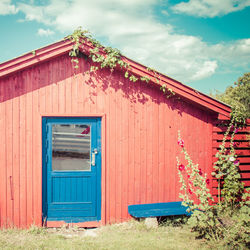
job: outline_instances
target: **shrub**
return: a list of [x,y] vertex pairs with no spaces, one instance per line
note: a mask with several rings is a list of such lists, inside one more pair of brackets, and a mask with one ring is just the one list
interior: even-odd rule
[[[180,163],[178,156],[177,159],[177,164],[179,179],[182,185],[181,188],[180,197],[183,201],[183,206],[188,206],[188,210],[193,213],[188,221],[192,231],[196,232],[198,237],[203,237],[225,247],[233,249],[238,249],[246,247],[249,247],[249,226],[250,219],[249,210],[249,193],[243,194],[243,186],[240,181],[240,176],[237,169],[238,164],[233,146],[233,138],[238,129],[234,127],[230,144],[230,152],[226,154],[225,145],[225,139],[233,125],[231,122],[230,127],[227,131],[223,140],[223,142],[217,155],[218,159],[216,163],[214,176],[220,180],[223,179],[222,192],[221,192],[223,199],[219,199],[219,204],[212,205],[212,197],[209,190],[206,185],[210,182],[205,173],[203,174],[198,164],[194,164],[184,146],[184,141],[178,132],[178,143],[181,148],[181,152],[184,154],[187,164]],[[219,188],[221,187],[221,183],[219,180]]]
[[[225,134],[221,145],[219,150],[216,154],[217,160],[214,165],[215,171],[211,174],[216,177],[218,181],[218,192],[219,204],[221,201],[221,197],[223,197],[223,205],[229,206],[233,209],[236,204],[237,207],[237,202],[240,198],[244,189],[244,187],[240,180],[241,177],[238,171],[239,162],[235,153],[234,144],[234,137],[238,130],[237,125],[234,121],[234,119],[232,119]],[[226,139],[229,134],[231,130],[233,130],[231,134],[230,143],[230,148],[228,151],[225,146]]]

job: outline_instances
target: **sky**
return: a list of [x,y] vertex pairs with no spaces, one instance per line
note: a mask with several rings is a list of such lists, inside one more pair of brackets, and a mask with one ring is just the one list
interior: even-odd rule
[[90,0],[0,0],[0,32],[1,36],[0,43],[0,63],[1,63],[57,41],[72,33],[74,29],[80,26],[85,30],[89,30],[94,37],[100,41],[103,45],[118,48],[125,56],[154,69],[204,93],[208,94],[216,90],[222,92],[242,75],[250,70],[250,0]]

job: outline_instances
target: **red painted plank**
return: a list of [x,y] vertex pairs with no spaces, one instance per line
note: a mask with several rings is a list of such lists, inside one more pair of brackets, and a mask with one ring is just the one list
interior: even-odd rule
[[46,80],[48,81],[48,85],[46,87],[46,97],[45,95],[46,99],[45,101],[46,103],[46,113],[48,113],[52,112],[52,62],[48,62],[46,66],[47,66]]
[[159,148],[158,152],[159,162],[159,180],[158,184],[159,200],[157,201],[162,202],[164,199],[164,194],[165,188],[164,190],[165,174],[165,161],[164,163],[165,157],[165,125],[166,127],[165,118],[165,113],[164,111],[165,101],[162,97],[160,98],[159,99],[159,134],[158,136],[159,140],[158,144]]
[[[213,128],[213,132],[226,132],[228,128],[226,127],[218,127],[214,126]],[[250,127],[248,125],[247,127],[243,127],[238,129],[238,133],[247,132],[249,132],[250,131]],[[232,128],[231,127],[230,132],[232,132],[235,130]]]
[[[96,112],[99,113],[104,113],[106,112],[106,108],[104,107],[106,107],[105,100],[106,99],[103,90],[102,92],[102,87],[104,87],[100,84],[97,85],[96,100]],[[84,92],[82,92],[82,101],[84,98]],[[83,85],[82,82],[84,80],[80,79],[82,85]],[[83,106],[83,103],[82,104]],[[128,114],[128,111],[127,112]]]
[[[209,150],[209,157],[210,161],[209,165],[210,169],[210,181],[212,178],[211,173],[212,173],[214,169],[213,168],[213,163],[212,148],[212,132],[213,124],[212,126],[213,119],[210,117],[209,116],[210,121],[209,126],[210,130],[209,131],[210,141],[210,145],[211,145],[208,150]],[[209,188],[211,189],[212,187],[212,183],[210,182]]]
[[243,157],[239,156],[238,155],[237,160],[239,160],[240,163],[245,163],[243,164],[248,163],[249,165],[250,161],[250,157]]
[[[248,139],[247,134],[235,134],[234,140],[241,141],[249,141],[249,137]],[[213,132],[213,140],[220,140],[222,141],[224,137],[224,135],[222,134],[217,134],[217,132]],[[227,135],[227,140],[230,140],[231,138],[230,134],[228,137]]]
[[250,179],[250,171],[248,172],[241,172],[240,174],[242,179]]
[[[235,149],[240,148],[250,148],[250,142],[248,141],[236,141],[235,143],[234,141],[234,145],[233,143]],[[219,148],[219,147],[222,143],[221,141],[219,142],[215,140],[213,140],[213,148]],[[226,142],[225,145],[225,147],[229,148],[230,146],[230,142]]]
[[[132,101],[129,100],[129,120],[128,129],[129,127],[128,134],[129,139],[128,143],[129,151],[128,150],[129,157],[129,161],[128,165],[129,169],[128,176],[129,177],[128,182],[128,204],[134,204],[135,178],[135,154],[136,156],[135,147],[135,115],[136,117],[135,110],[135,106],[136,104]],[[128,91],[131,92],[133,87],[134,86],[128,85],[129,87]]]
[[[148,105],[146,104],[143,105],[143,103],[139,103],[136,105],[139,105],[140,109],[139,113],[140,121],[140,130],[138,131],[140,136],[140,154],[141,158],[140,159],[140,184],[140,198],[141,198],[140,202],[142,203],[146,203],[147,201],[147,193],[148,189],[147,176],[148,165],[147,160],[147,147],[148,141],[147,126],[148,126],[147,119],[147,109]],[[146,93],[141,93],[141,99],[146,98]],[[131,87],[134,88],[140,91],[137,86],[137,85]],[[144,84],[140,83],[139,87],[143,88]],[[137,133],[137,131],[134,132]]]
[[[242,183],[246,184],[244,185],[247,186],[250,184],[250,180],[247,176],[246,178],[242,178],[240,179]],[[218,189],[218,180],[214,179],[212,179],[212,185],[213,189]],[[221,188],[223,185],[223,180],[221,180]]]
[[[19,147],[20,135],[19,118],[20,120],[19,113],[20,104],[18,96],[17,98],[13,98],[13,206],[14,212],[13,210],[14,218],[14,224],[16,227],[20,227],[20,198],[19,200],[20,194],[20,152]],[[15,94],[19,95],[20,91],[20,83],[18,80],[17,75],[13,80],[13,85],[15,90]]]
[[121,125],[120,123],[121,129],[121,138],[122,142],[121,155],[121,203],[121,218],[123,222],[128,216],[128,207],[127,209],[128,203],[128,178],[129,180],[128,171],[129,162],[128,155],[129,147],[128,140],[129,142],[128,135],[129,120],[128,111],[128,106],[129,104],[127,99],[123,98],[121,98],[121,105],[122,109],[121,118]]
[[250,172],[250,163],[246,165],[239,165],[239,169],[242,171],[246,171],[249,170]]
[[111,134],[110,127],[111,122],[110,119],[110,101],[107,94],[106,96],[105,94],[106,113],[105,118],[106,124],[105,122],[106,134],[106,139],[105,143],[106,143],[105,147],[106,151],[105,152],[106,162],[106,166],[105,173],[106,171],[105,182],[106,182],[105,185],[106,188],[105,193],[105,223],[109,223],[110,221],[110,192],[111,194],[110,187],[110,166],[112,161],[111,158],[111,148],[110,137],[111,139],[110,132]]
[[[106,169],[107,163],[107,154],[106,156],[107,148],[106,142],[107,134],[108,130],[107,132],[106,122],[107,116],[103,114],[102,119],[102,130],[101,134],[102,146],[102,167],[101,165],[102,172],[101,201],[101,221],[103,225],[107,223],[107,205],[106,207],[107,201],[107,167]],[[96,109],[97,113],[101,113],[105,114],[107,109],[105,109],[105,108],[108,103],[106,100],[104,93],[101,90],[101,86],[98,86],[97,94],[97,98]],[[81,113],[84,108],[84,98],[85,94],[84,89],[84,80],[83,75],[79,74],[79,83],[80,87],[78,93],[79,91],[79,97],[78,101],[79,107],[79,113],[80,111]],[[82,67],[86,66],[82,63],[80,63],[80,71],[84,73],[84,68]]]
[[32,71],[26,71],[25,77],[27,82],[26,107],[26,159],[27,157],[26,164],[26,176],[27,180],[26,185],[27,195],[26,199],[27,205],[27,209],[26,213],[27,219],[27,226],[29,226],[33,224],[34,220],[33,221],[34,216],[33,211],[33,191],[34,193],[33,186],[33,175],[32,158],[33,160],[32,149],[33,145],[32,144],[33,140],[32,121],[33,108],[32,103]]
[[242,182],[243,183],[245,188],[248,187],[250,187],[250,180],[249,179],[247,180],[243,179]]
[[120,90],[119,89],[116,93],[116,101],[115,112],[116,128],[115,126],[116,132],[116,139],[115,143],[116,147],[116,157],[115,161],[116,165],[115,164],[116,173],[116,177],[115,175],[116,181],[116,209],[115,213],[116,221],[121,222],[122,198],[122,192],[121,194],[122,188],[121,189],[122,183],[122,169],[121,171],[122,165],[122,160],[121,158],[122,154],[121,154],[123,146],[121,130],[122,125],[121,122],[123,110],[120,96],[121,94]]
[[227,114],[227,116],[222,114],[218,114],[218,120],[230,121],[230,118]]
[[12,79],[11,77],[10,82],[6,87],[8,87],[4,90],[6,90],[7,100],[5,105],[6,131],[6,163],[5,167],[7,168],[6,180],[7,190],[7,207],[6,222],[7,226],[14,226],[13,210],[14,192],[13,187],[14,189],[13,182],[13,102],[12,98],[13,96],[14,90],[12,82],[13,82],[13,77]]
[[[243,149],[239,149],[235,148],[235,151],[236,155],[241,156],[249,156],[250,158],[250,149],[248,148]],[[215,155],[218,151],[218,149],[217,148],[213,148],[213,155]]]
[[[58,60],[57,60],[55,61],[54,61],[51,67],[52,67],[51,77],[52,83],[52,112],[54,113],[58,113],[59,111],[59,104],[58,99],[59,101],[58,88],[58,84],[57,80],[58,80],[57,76],[59,68],[58,67]],[[76,110],[72,111],[75,112],[75,111]]]
[[[0,146],[0,177],[1,175],[0,190],[1,190],[0,201],[1,206],[0,207],[0,227],[6,227],[7,209],[7,185],[6,180],[7,182],[6,154],[7,156],[6,149],[7,145],[6,136],[7,132],[3,132],[2,138]],[[0,83],[0,130],[2,131],[6,131],[6,110],[4,100],[5,95],[4,94],[7,87],[7,81],[3,81],[1,82]]]
[[101,169],[102,174],[101,179],[101,221],[102,225],[105,225],[107,222],[107,205],[106,207],[107,201],[107,157],[107,146],[106,142],[107,138],[106,119],[106,115],[104,115],[102,116],[101,125],[101,133],[102,137],[101,142],[101,156],[102,154]]
[[110,134],[109,141],[109,160],[110,158],[109,165],[109,184],[108,182],[109,188],[109,217],[108,219],[109,223],[114,223],[116,220],[115,216],[116,214],[116,191],[117,193],[116,186],[116,160],[115,158],[117,146],[116,148],[116,132],[117,134],[116,127],[116,120],[115,118],[116,112],[115,108],[116,104],[116,97],[113,89],[109,93],[109,117],[110,115],[109,124],[109,136]]
[[45,86],[49,83],[46,82],[48,81],[47,78],[48,75],[46,70],[47,68],[47,64],[41,64],[39,68],[38,67],[39,72],[38,87],[38,97],[39,95],[38,109],[41,114],[44,114],[46,111],[46,105],[45,98],[46,100],[45,94],[46,96],[46,90]]
[[[65,70],[64,68],[67,77],[68,78],[64,79],[65,85],[65,104],[66,102],[65,112],[70,114],[72,111],[72,105],[71,88],[71,78],[68,76],[72,74],[72,66],[69,58],[67,59],[66,57],[65,64]],[[84,81],[83,80],[82,84],[85,85]]]
[[[134,188],[134,203],[136,204],[140,204],[141,202],[141,191],[140,193],[141,179],[140,168],[141,156],[142,152],[140,150],[141,147],[140,142],[140,125],[141,127],[140,120],[140,111],[141,113],[140,106],[141,104],[137,102],[136,103],[134,108],[135,116],[135,149],[134,147],[135,152],[135,156],[134,161],[135,161],[134,166],[134,181],[135,179]],[[138,86],[137,90],[140,94],[141,92],[141,84],[139,83],[135,85]]]
[[[84,99],[84,93],[83,88],[84,90],[82,75],[78,74],[76,79],[77,83],[78,96],[77,103],[77,113],[81,113],[83,109]],[[102,113],[97,111],[94,113]],[[65,104],[66,105],[67,105],[66,101]],[[97,106],[97,102],[96,105],[94,106]]]
[[[146,172],[147,173],[146,180],[146,191],[147,189],[146,199],[147,203],[152,203],[153,197],[153,165],[154,167],[153,158],[153,146],[154,148],[153,141],[155,128],[154,127],[153,112],[154,114],[153,104],[151,101],[152,96],[153,92],[151,88],[148,91],[149,96],[149,100],[146,103],[147,116],[146,117],[146,130],[147,142],[146,146],[147,156],[147,160],[146,167],[147,165]],[[141,84],[141,92],[143,92],[143,84]]]
[[[65,87],[65,83],[64,79],[66,78],[65,70],[65,57],[61,57],[59,62],[58,65],[58,75],[57,77],[59,78],[58,87],[58,105],[59,113],[61,114],[65,114],[66,110],[66,105],[65,98],[66,100]],[[79,91],[80,93],[80,88]],[[79,89],[79,86],[78,87]]]
[[33,69],[32,90],[33,88],[32,95],[32,107],[33,105],[32,112],[32,132],[33,130],[32,137],[32,177],[33,181],[32,185],[33,193],[33,220],[35,225],[40,226],[42,225],[41,221],[42,207],[41,200],[42,202],[42,158],[41,154],[42,150],[41,145],[42,144],[41,139],[42,138],[41,133],[42,130],[41,125],[41,121],[39,111],[39,105],[40,101],[39,94],[40,69],[37,67]]
[[[152,150],[153,154],[152,157],[153,161],[152,163],[153,173],[152,178],[153,176],[153,185],[152,189],[153,193],[152,202],[154,203],[159,202],[159,182],[160,178],[159,173],[159,107],[158,103],[152,102],[153,110],[152,123],[153,121],[152,136],[153,140],[152,147],[153,145]],[[157,100],[159,93],[158,95],[158,90],[155,89],[157,88],[152,88],[152,96],[153,100]]]
[[[175,115],[174,110],[172,117],[170,117],[171,111],[171,102],[170,98],[165,100],[164,111],[164,146],[165,144],[164,151],[164,169],[165,173],[164,188],[164,198],[163,202],[166,201],[170,201],[170,193],[171,187],[170,178],[171,170],[170,165],[174,168],[176,167],[176,163],[170,162],[172,161],[173,151],[173,146],[171,142],[173,141],[174,133],[176,133],[176,131],[174,127],[173,116]],[[178,153],[175,155],[179,155],[179,151]]]
[[[180,156],[180,153],[179,148],[176,147],[177,137],[177,131],[178,129],[182,130],[180,126],[179,127],[179,122],[180,116],[179,118],[178,111],[178,106],[176,110],[175,108],[174,111],[170,112],[169,111],[169,115],[173,112],[173,114],[170,121],[171,127],[172,136],[171,137],[167,142],[169,146],[169,150],[167,156],[168,158],[169,156],[169,161],[167,166],[168,170],[168,175],[167,173],[168,178],[167,193],[168,191],[169,200],[167,201],[175,201],[175,194],[176,192],[174,187],[177,187],[175,186],[176,178],[176,160],[175,158],[177,155]],[[174,106],[177,103],[173,103]],[[171,111],[171,106],[170,109]]]
[[[24,228],[26,227],[27,217],[27,211],[26,207],[27,195],[26,184],[27,180],[26,175],[26,165],[27,167],[26,160],[26,149],[27,145],[26,140],[26,95],[24,94],[20,96],[20,123],[19,121],[20,127],[20,225],[23,229]],[[22,87],[24,93],[26,93],[26,90],[27,86],[26,82],[23,82],[21,87]],[[20,79],[22,78],[22,74],[20,74]]]
[[[250,163],[250,158],[248,157],[239,157],[238,155],[237,160],[239,160],[240,163],[245,163],[243,164],[247,163]],[[213,162],[216,162],[218,160],[214,155],[213,158]]]

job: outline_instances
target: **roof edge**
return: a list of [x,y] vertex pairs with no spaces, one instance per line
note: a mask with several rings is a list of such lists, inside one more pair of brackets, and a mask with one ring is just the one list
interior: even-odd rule
[[180,82],[161,73],[157,72],[157,73],[160,77],[160,81],[158,83],[154,76],[154,73],[147,70],[145,66],[138,63],[130,59],[126,58],[125,60],[130,64],[133,73],[140,76],[145,76],[149,77],[154,84],[161,86],[164,84],[168,87],[172,89],[175,93],[183,97],[200,104],[205,107],[211,109],[216,112],[224,115],[230,117],[231,110],[230,106],[219,101],[207,95],[188,86]]
[[[167,87],[172,89],[176,94],[192,101],[199,104],[204,107],[214,111],[214,112],[230,117],[231,107],[202,93],[186,85],[159,72],[155,71],[159,77],[160,81],[158,82],[154,76],[154,72],[147,70],[146,66],[132,60],[124,56],[123,55],[123,60],[128,63],[130,67],[129,71],[133,74],[139,76],[145,76],[151,79],[151,82],[160,87],[165,84]],[[52,58],[68,53],[72,49],[73,45],[72,41],[66,40],[62,40],[52,44],[33,51],[25,54],[21,56],[0,64],[0,78],[7,76],[17,71],[30,67],[34,65],[51,59]],[[88,44],[86,44],[80,47],[84,54],[93,47]]]
[[8,75],[14,72],[25,69],[26,68],[36,64],[50,59],[66,53],[70,51],[72,49],[73,43],[70,41],[66,41],[62,40],[55,43],[27,53],[21,56],[2,63],[0,65],[0,78]]

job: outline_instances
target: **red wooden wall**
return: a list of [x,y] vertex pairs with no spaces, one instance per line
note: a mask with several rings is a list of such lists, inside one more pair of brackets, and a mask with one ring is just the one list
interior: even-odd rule
[[[234,145],[236,156],[237,154],[237,161],[238,159],[240,163],[239,166],[239,172],[241,176],[241,181],[244,185],[244,188],[250,188],[250,119],[247,119],[246,124],[246,126],[239,129],[234,138],[235,146]],[[227,127],[222,125],[224,123],[228,123],[228,121],[218,120],[219,121],[214,121],[213,134],[213,162],[217,162],[217,157],[216,159],[215,155],[218,150],[220,145],[221,145],[224,135],[227,129]],[[217,201],[218,189],[218,181],[214,178],[213,183],[212,192],[216,201]],[[226,145],[227,149],[230,149],[230,143],[231,133],[229,133],[229,134],[226,141]]]
[[68,55],[64,55],[1,79],[0,80],[0,177],[0,226],[4,227],[9,226],[26,227],[32,224],[41,225],[42,221],[42,152],[41,116],[102,116],[102,158],[102,224],[108,223],[119,222],[129,219],[127,208],[129,204],[175,201],[179,199],[179,185],[176,168],[176,156],[180,154],[180,149],[177,143],[177,131],[180,130],[186,146],[194,161],[199,163],[203,171],[210,173],[212,164],[212,123],[214,114],[195,105],[179,100],[165,98],[158,88],[144,82],[131,83],[118,72],[103,71],[91,75],[82,73],[89,69],[90,65],[85,59],[80,59],[80,67],[75,75]]

